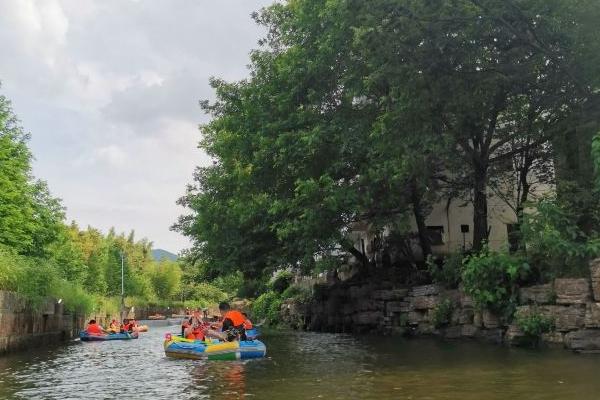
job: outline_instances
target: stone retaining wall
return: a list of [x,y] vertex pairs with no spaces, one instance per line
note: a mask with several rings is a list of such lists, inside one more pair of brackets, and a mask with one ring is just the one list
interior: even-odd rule
[[[317,331],[344,332],[374,332],[388,334],[435,335],[449,339],[474,338],[497,343],[520,344],[526,337],[514,323],[508,324],[488,310],[477,310],[471,298],[461,290],[446,290],[436,285],[428,285],[412,287],[394,287],[389,283],[352,283],[342,282],[334,285],[319,285],[315,287],[315,300],[309,305],[300,305],[289,302],[282,304],[282,318],[291,325]],[[555,327],[553,331],[542,335],[542,343],[562,345],[577,352],[600,352],[600,258],[590,263],[590,279],[557,279],[550,284],[521,288],[519,294],[519,304],[515,315],[540,314],[553,320]],[[442,305],[452,311],[446,321],[440,321],[439,311]],[[439,319],[434,323],[436,312]]]
[[[14,292],[0,291],[0,354],[43,346],[68,340],[78,336],[80,330],[84,328],[88,319],[93,317],[69,313],[65,312],[63,304],[59,304],[55,299],[48,299],[35,311],[31,309],[23,298]],[[113,316],[98,315],[97,318],[100,324],[107,324]]]

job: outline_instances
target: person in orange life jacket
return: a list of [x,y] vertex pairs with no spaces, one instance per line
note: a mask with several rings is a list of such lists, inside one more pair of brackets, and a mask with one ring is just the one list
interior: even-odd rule
[[246,313],[242,313],[245,319],[244,324],[244,328],[245,330],[249,330],[253,329],[253,325],[251,321],[248,317]]
[[228,302],[221,302],[219,305],[219,310],[223,318],[221,331],[227,335],[226,340],[231,341],[238,339],[243,341],[247,340],[244,327],[244,323],[246,319],[241,312],[236,310],[232,310]]
[[105,334],[105,332],[103,328],[96,322],[97,321],[93,319],[91,320],[90,320],[86,330],[87,333],[93,335],[101,335]]
[[199,311],[195,310],[192,316],[188,322],[188,327],[184,330],[185,338],[195,340],[205,340],[204,328],[204,324]]

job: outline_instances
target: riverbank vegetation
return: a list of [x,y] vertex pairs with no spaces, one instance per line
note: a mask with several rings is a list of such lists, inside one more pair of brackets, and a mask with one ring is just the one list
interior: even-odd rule
[[125,301],[127,306],[145,307],[151,305],[165,307],[206,306],[224,298],[226,294],[216,287],[196,284],[178,261],[157,261],[152,258],[152,243],[146,239],[136,240],[134,232],[117,234],[112,228],[106,235],[93,227],[81,228],[74,222],[70,224],[65,224],[65,210],[60,200],[52,196],[45,182],[36,179],[32,176],[31,163],[33,156],[27,145],[29,135],[24,132],[11,108],[9,100],[0,95],[0,290],[16,291],[26,298],[33,307],[40,305],[48,295],[61,300],[67,309],[84,312],[101,311],[114,315],[120,311],[121,277],[121,254],[123,254]]
[[[201,147],[215,160],[211,166],[197,168],[193,182],[180,203],[193,211],[181,217],[174,228],[194,240],[191,259],[209,269],[212,277],[240,272],[246,281],[268,280],[275,270],[290,268],[300,274],[316,273],[325,264],[333,271],[352,256],[365,272],[376,262],[353,244],[352,233],[359,223],[378,239],[373,251],[383,259],[395,255],[389,266],[405,270],[405,282],[432,280],[452,286],[462,284],[480,305],[510,314],[517,285],[548,281],[554,277],[582,275],[587,259],[600,255],[600,139],[591,140],[600,129],[600,39],[596,26],[600,13],[595,1],[539,0],[508,1],[488,0],[435,1],[385,0],[370,1],[338,0],[331,1],[301,0],[274,4],[253,16],[268,32],[251,56],[250,79],[234,82],[211,80],[217,100],[201,104],[212,120],[202,128]],[[443,260],[431,260],[429,269],[413,255],[414,242],[425,260],[434,256],[426,221],[434,203],[458,201],[472,206],[472,244]],[[509,247],[492,251],[488,248],[490,199],[499,200],[514,214]],[[259,301],[264,316],[276,301],[274,292]]]

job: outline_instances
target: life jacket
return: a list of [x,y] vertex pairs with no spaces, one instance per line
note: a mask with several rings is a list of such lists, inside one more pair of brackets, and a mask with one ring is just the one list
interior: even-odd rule
[[196,340],[204,340],[205,338],[204,329],[200,326],[193,329],[192,333],[194,336]]
[[228,319],[232,320],[233,327],[238,328],[243,328],[244,324],[246,320],[242,313],[236,310],[230,310],[223,316],[223,320]]
[[132,325],[129,323],[123,325],[123,329],[126,333],[127,332],[132,330]]
[[88,325],[86,330],[88,334],[98,335],[102,335],[103,334],[102,330],[98,324],[97,323],[95,324],[88,324]]
[[249,330],[253,329],[253,325],[251,321],[248,319],[246,319],[243,325],[244,329]]

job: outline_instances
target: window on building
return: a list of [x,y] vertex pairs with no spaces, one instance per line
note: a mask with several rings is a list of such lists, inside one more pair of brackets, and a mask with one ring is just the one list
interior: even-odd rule
[[444,244],[443,235],[444,231],[444,227],[442,226],[427,226],[427,231],[428,235],[431,245],[442,245]]

